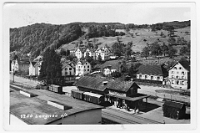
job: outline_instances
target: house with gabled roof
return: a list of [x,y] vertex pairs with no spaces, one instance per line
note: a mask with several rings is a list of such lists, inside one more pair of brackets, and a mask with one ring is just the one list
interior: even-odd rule
[[138,103],[143,99],[148,97],[148,96],[140,94],[139,95],[137,90],[141,88],[133,81],[123,81],[111,79],[108,79],[104,77],[96,77],[88,76],[84,76],[80,78],[75,84],[80,91],[89,92],[90,92],[103,95],[105,97],[105,101],[108,101],[115,106],[120,107],[126,107],[124,108],[130,107],[134,109],[134,108],[138,108]]
[[141,65],[138,69],[138,73],[137,71],[136,77],[137,79],[147,81],[147,80],[150,81],[160,81],[161,84],[163,80],[166,75],[165,75],[163,71],[164,71],[164,69],[161,65],[153,64],[149,65],[151,64],[147,64],[145,65]]
[[29,76],[36,76],[36,73],[35,64],[38,63],[34,61],[30,61],[29,68]]
[[74,63],[73,63],[70,61],[66,61],[62,63],[62,76],[66,77],[67,76],[74,76],[75,74],[75,67]]
[[78,60],[78,61],[75,67],[76,69],[75,75],[81,76],[87,74],[91,72],[91,64],[85,60]]
[[185,90],[190,88],[190,63],[187,61],[180,61],[176,63],[169,69],[169,74],[168,79],[169,83],[171,86],[171,87],[179,89],[185,89]]
[[108,48],[109,47],[101,47],[103,48],[98,48],[95,52],[95,56],[96,60],[98,60],[98,56],[102,56],[101,57],[102,60],[106,60],[110,58],[109,55],[111,52]]
[[84,49],[78,47],[74,52],[76,57],[79,59],[81,59],[84,55]]

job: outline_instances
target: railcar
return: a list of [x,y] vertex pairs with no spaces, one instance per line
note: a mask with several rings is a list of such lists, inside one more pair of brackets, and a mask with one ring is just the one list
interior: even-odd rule
[[83,93],[85,92],[74,89],[72,89],[71,91],[71,95],[72,97],[77,99],[84,100],[84,96]]
[[104,103],[104,96],[102,95],[89,92],[85,92],[83,93],[84,97],[84,101],[90,102],[96,104],[100,104]]

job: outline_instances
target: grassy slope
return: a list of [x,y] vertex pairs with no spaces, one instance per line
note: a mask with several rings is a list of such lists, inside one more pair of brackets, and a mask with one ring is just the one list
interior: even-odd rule
[[[137,33],[138,35],[139,36],[134,35],[132,38],[130,34],[126,34],[125,36],[120,37],[122,42],[123,43],[127,44],[129,42],[133,42],[133,45],[132,50],[136,52],[139,51],[141,52],[144,47],[147,46],[147,42],[149,44],[154,42],[158,40],[159,38],[160,42],[160,43],[165,42],[166,45],[167,43],[168,37],[163,38],[163,37],[160,36],[161,31],[162,32],[167,36],[168,32],[163,30],[158,31],[154,32],[150,31],[147,29],[141,29],[137,30],[130,30],[130,33],[134,33],[133,34]],[[100,37],[95,39],[98,39],[97,43],[101,43],[102,44],[98,46],[100,47],[102,47],[106,44],[110,47],[117,41],[117,37]],[[177,35],[181,37],[184,37],[188,42],[190,39],[190,35],[186,35],[185,33],[186,31],[190,33],[190,27],[187,27],[183,28],[174,30],[178,32],[175,32],[175,35]],[[78,41],[77,39],[76,41],[70,43],[62,46],[64,49],[68,49],[70,50],[75,48],[75,42],[79,42]],[[86,42],[86,40],[81,38],[81,39],[78,40],[83,40],[82,41],[84,45]],[[176,47],[178,50],[182,47],[178,46],[180,47]],[[145,43],[144,39],[148,40]],[[93,40],[91,39],[90,39],[91,41]]]

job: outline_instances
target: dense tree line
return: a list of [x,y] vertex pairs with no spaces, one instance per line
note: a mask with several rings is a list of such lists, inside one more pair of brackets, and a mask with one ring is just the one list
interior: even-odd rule
[[64,81],[61,73],[62,69],[61,64],[61,58],[55,51],[55,50],[48,48],[45,52],[43,56],[43,60],[40,72],[39,79],[39,80],[44,81],[45,84],[55,84],[62,85]]

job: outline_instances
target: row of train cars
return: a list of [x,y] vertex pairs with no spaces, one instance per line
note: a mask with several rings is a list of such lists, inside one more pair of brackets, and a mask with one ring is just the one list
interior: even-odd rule
[[[102,95],[89,92],[86,92],[75,89],[72,89],[71,92],[71,97],[73,97],[73,98],[85,101],[96,104],[100,105],[104,105],[106,103],[105,101],[105,97]],[[61,86],[55,85],[50,85],[48,88],[49,91],[52,91],[56,93],[63,94],[64,94],[63,89]]]

